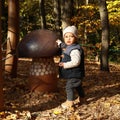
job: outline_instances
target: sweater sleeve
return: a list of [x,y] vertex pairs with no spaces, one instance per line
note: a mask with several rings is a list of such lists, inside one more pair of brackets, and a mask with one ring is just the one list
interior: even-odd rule
[[66,62],[64,64],[64,69],[66,69],[76,67],[80,64],[81,58],[81,54],[79,50],[77,49],[73,50],[72,50],[70,54],[71,60],[72,61]]

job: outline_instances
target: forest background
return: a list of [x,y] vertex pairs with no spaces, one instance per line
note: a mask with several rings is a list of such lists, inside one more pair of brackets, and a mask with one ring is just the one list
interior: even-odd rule
[[[86,57],[90,59],[95,59],[97,56],[97,60],[98,60],[99,54],[101,47],[101,27],[99,11],[97,0],[89,0],[88,4],[87,1],[81,0],[76,0],[71,4],[75,7],[72,11],[72,16],[70,20],[71,24],[73,24],[77,26],[79,34],[80,42],[80,44],[84,47],[85,47],[87,52]],[[55,2],[52,0],[45,0],[44,2],[43,13],[41,13],[40,0],[20,0],[19,3],[19,28],[20,26],[19,32],[20,36],[20,40],[28,33],[34,30],[43,28],[42,27],[42,15],[44,12],[45,22],[45,28],[55,31],[57,28],[57,31],[61,32],[63,28],[62,24],[61,26],[61,21],[58,23],[55,22],[57,18],[55,14]],[[110,33],[109,38],[110,38],[109,49],[109,61],[115,62],[119,63],[120,61],[120,1],[118,0],[106,0],[107,4],[109,23],[109,29]],[[2,0],[2,40],[4,45],[6,41],[7,40],[8,22],[8,2],[4,0]],[[62,2],[58,7],[61,5],[62,7]]]
[[[65,26],[70,25],[76,25],[78,29],[79,37],[79,41],[82,47],[84,47],[86,59],[91,63],[86,63],[87,68],[86,76],[86,80],[84,86],[88,92],[88,100],[92,96],[98,96],[98,100],[102,100],[108,102],[107,104],[103,104],[103,107],[107,105],[110,109],[111,103],[105,100],[110,100],[115,103],[111,105],[116,105],[112,111],[110,116],[106,115],[104,116],[119,118],[119,115],[117,114],[119,108],[117,107],[119,103],[119,74],[120,52],[120,1],[118,0],[58,0],[2,0],[0,3],[0,17],[1,15],[0,24],[0,42],[1,46],[0,53],[0,97],[0,110],[3,110],[4,103],[7,108],[15,108],[18,104],[18,108],[21,107],[21,101],[25,108],[25,102],[17,98],[21,98],[25,95],[25,101],[30,100],[31,93],[29,95],[28,93],[26,85],[27,75],[29,65],[26,60],[24,64],[19,61],[19,65],[23,65],[22,67],[18,66],[18,72],[17,69],[17,62],[18,58],[16,56],[16,45],[29,33],[34,30],[41,29],[45,28],[53,31],[57,32],[60,37],[62,36],[62,30]],[[104,42],[108,42],[109,47],[105,52],[109,54],[105,58],[110,62],[118,63],[117,64],[115,68],[110,65],[104,67],[110,67],[110,72],[104,72],[109,69],[103,69],[104,71],[99,71],[98,67],[99,67],[100,58],[101,46],[104,48]],[[104,28],[109,22],[109,27],[107,26],[109,33],[107,37],[102,42],[102,38],[106,34],[102,34]],[[44,103],[46,99],[43,101],[43,95],[40,95],[41,99],[31,99],[31,104],[28,103],[28,105],[31,105],[33,110],[32,102],[38,100]],[[5,117],[9,114],[6,112],[0,113],[0,117]],[[11,71],[6,71],[4,67],[8,66],[7,65],[12,67]],[[7,61],[12,64],[3,64],[9,59],[13,58],[14,62]],[[11,56],[6,56],[5,52],[8,48],[9,45],[9,55]],[[101,18],[101,14],[104,19],[104,26],[102,26],[101,23],[102,19]],[[19,76],[21,71],[25,72],[25,76]],[[91,107],[87,106],[88,110],[85,115],[91,111]],[[93,101],[93,107],[98,107],[99,103],[97,105]],[[60,103],[66,98],[61,97]],[[47,108],[50,103],[48,103],[44,106]],[[41,108],[36,104],[37,109],[39,110]],[[89,94],[89,89],[94,90]],[[105,17],[105,12],[109,15]],[[83,106],[77,110],[82,110]],[[102,54],[104,57],[104,49],[103,50]],[[110,96],[114,97],[109,99],[109,95]],[[101,114],[106,113],[104,110]],[[102,99],[103,95],[105,98],[104,100]],[[53,101],[53,105],[57,102]],[[96,113],[96,109],[92,112]],[[101,94],[98,94],[98,91],[101,92]],[[10,73],[10,77],[7,73]],[[3,93],[5,97],[4,100]],[[30,95],[28,98],[26,96]],[[15,30],[14,32],[11,30]],[[97,90],[95,93],[95,89]],[[48,94],[48,98],[50,98]],[[114,117],[113,113],[115,113]],[[101,89],[106,88],[103,90]],[[117,112],[113,111],[116,110]]]

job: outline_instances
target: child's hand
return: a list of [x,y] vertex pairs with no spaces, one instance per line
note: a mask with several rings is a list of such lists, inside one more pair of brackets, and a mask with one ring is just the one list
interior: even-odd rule
[[56,41],[59,47],[59,45],[63,42],[61,40],[57,39]]
[[63,61],[62,63],[61,61],[59,64],[60,67],[63,67],[64,65]]

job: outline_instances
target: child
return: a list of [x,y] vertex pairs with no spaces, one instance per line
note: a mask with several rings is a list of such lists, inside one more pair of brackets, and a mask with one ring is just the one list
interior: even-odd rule
[[64,43],[59,40],[55,41],[57,42],[59,47],[62,49],[62,53],[61,58],[59,65],[59,74],[60,78],[66,79],[66,90],[67,98],[66,102],[64,102],[61,106],[66,109],[67,108],[72,107],[74,103],[74,90],[75,88],[79,96],[79,100],[80,100],[85,97],[84,92],[82,85],[82,80],[85,75],[84,66],[84,54],[83,50],[77,42],[78,35],[77,34],[77,30],[75,26],[67,26],[63,31],[63,35]]

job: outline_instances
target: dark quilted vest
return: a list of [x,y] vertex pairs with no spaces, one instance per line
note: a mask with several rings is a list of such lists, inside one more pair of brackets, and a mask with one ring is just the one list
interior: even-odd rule
[[59,68],[60,72],[60,78],[70,79],[71,78],[79,78],[77,79],[82,78],[85,76],[84,61],[84,52],[82,48],[81,48],[79,44],[74,44],[70,46],[68,46],[66,47],[64,51],[63,49],[63,56],[65,57],[61,58],[61,62],[66,62],[71,61],[70,54],[71,51],[75,49],[78,49],[81,53],[81,61],[79,66],[73,68],[65,69],[62,67]]

